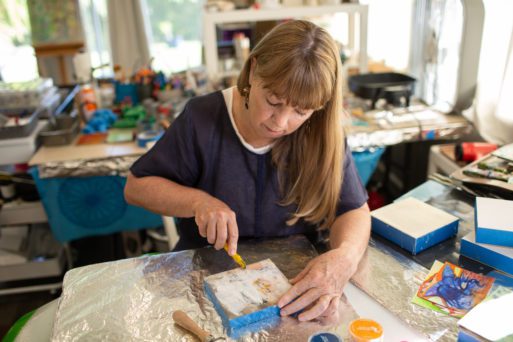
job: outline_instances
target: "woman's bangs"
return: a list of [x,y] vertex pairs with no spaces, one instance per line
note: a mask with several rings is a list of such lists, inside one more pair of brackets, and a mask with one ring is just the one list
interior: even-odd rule
[[330,100],[332,91],[332,81],[326,77],[325,73],[319,70],[314,70],[311,68],[294,68],[293,72],[290,68],[283,68],[267,75],[261,75],[266,88],[273,92],[278,98],[283,99],[290,105],[298,108],[307,110],[311,109],[316,110],[320,109]]

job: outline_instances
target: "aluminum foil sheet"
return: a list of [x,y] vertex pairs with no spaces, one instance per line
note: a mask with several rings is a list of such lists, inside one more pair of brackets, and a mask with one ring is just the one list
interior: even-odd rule
[[40,178],[93,176],[112,176],[116,175],[123,176],[127,176],[130,166],[141,156],[135,155],[133,156],[127,156],[96,159],[84,160],[75,160],[59,162],[48,162],[38,166],[39,174]]
[[[203,328],[215,336],[227,336],[219,316],[203,292],[203,278],[235,267],[232,259],[223,251],[217,251],[212,248],[194,250],[143,257],[99,264],[73,269],[66,273],[61,297],[53,328],[53,341],[99,340],[104,341],[197,341],[193,336],[173,323],[172,312],[179,309],[185,311]],[[258,331],[248,332],[237,340],[244,341],[307,341],[310,335],[319,331],[332,331],[346,340],[348,323],[358,317],[344,296],[340,302],[338,318],[331,321],[319,321],[300,323],[295,318],[287,317],[268,324]],[[293,236],[287,238],[261,241],[253,240],[241,243],[238,250],[247,263],[251,263],[267,258],[271,259],[289,279],[303,269],[308,261],[317,255],[311,244],[303,236]]]
[[474,211],[472,206],[465,202],[470,202],[470,198],[448,186],[441,185],[432,181],[423,184],[400,198],[414,197],[460,218],[457,238],[447,240],[415,256],[402,254],[387,244],[377,239],[372,239],[366,255],[361,263],[357,274],[353,277],[352,282],[403,321],[414,329],[425,335],[427,339],[443,341],[455,341],[457,337],[457,319],[416,305],[410,302],[427,275],[434,260],[447,261],[458,264],[460,243],[461,237],[469,233],[474,228]]
[[407,257],[391,249],[379,241],[371,240],[368,250],[360,264],[359,269],[350,281],[403,321],[417,331],[425,335],[427,340],[440,341],[455,341],[457,336],[457,319],[416,305],[410,302],[427,275],[429,270],[418,264]]

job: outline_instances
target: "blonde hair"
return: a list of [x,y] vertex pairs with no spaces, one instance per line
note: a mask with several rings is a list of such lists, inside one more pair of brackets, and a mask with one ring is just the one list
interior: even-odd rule
[[[329,34],[323,29],[308,21],[296,20],[278,25],[265,36],[253,49],[238,78],[237,87],[241,95],[250,85],[250,72],[261,80],[265,88],[269,89],[280,98],[285,99],[290,105],[305,109],[316,109],[312,116],[295,131],[277,141],[272,150],[272,159],[277,168],[281,187],[284,197],[280,204],[284,206],[295,204],[297,209],[286,223],[292,225],[303,219],[322,228],[330,227],[335,220],[343,176],[344,136],[342,125],[342,96],[341,65],[338,47]],[[255,60],[253,72],[251,68],[251,60]]]

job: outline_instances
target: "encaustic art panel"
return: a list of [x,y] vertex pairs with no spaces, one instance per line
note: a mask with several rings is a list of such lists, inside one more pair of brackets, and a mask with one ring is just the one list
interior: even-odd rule
[[256,263],[248,265],[246,269],[239,268],[213,275],[205,278],[205,291],[214,304],[226,327],[234,329],[241,328],[259,321],[274,317],[279,317],[279,309],[276,304],[281,297],[291,286],[288,280],[270,259],[267,259]]

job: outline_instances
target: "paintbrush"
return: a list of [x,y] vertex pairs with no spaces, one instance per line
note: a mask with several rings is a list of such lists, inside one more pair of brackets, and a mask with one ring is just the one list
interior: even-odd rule
[[[246,264],[242,258],[238,253],[235,253],[232,257],[236,264],[237,263],[241,268],[246,269]],[[228,244],[225,244],[224,247],[225,251],[228,252]]]

